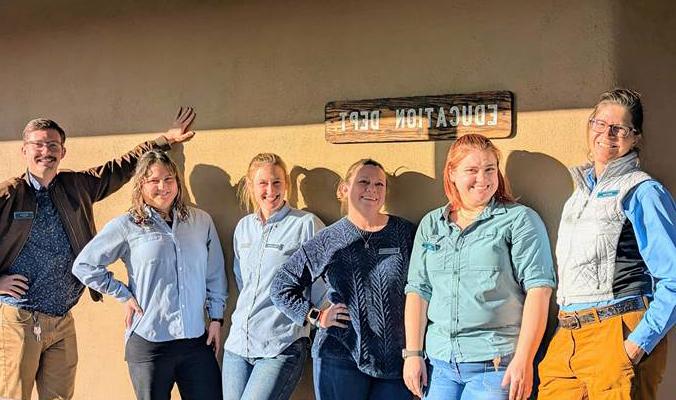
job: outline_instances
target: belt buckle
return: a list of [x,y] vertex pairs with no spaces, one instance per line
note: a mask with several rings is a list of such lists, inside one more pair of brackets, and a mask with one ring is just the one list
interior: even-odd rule
[[565,328],[572,330],[576,330],[581,328],[582,325],[577,315],[575,314],[571,314],[573,315],[568,315],[564,317],[567,326]]

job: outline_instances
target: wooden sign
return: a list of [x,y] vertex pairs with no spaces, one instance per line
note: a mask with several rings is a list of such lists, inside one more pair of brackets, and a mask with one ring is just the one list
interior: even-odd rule
[[325,139],[332,143],[416,141],[452,139],[470,133],[478,133],[491,138],[502,138],[511,136],[513,123],[512,119],[513,95],[510,91],[494,91],[469,94],[456,94],[432,96],[422,96],[351,101],[335,101],[327,103],[325,109]]

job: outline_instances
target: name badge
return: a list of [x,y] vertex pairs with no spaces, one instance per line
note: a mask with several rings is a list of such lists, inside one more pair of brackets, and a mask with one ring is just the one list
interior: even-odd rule
[[273,248],[281,251],[283,249],[284,245],[282,244],[266,243],[265,246],[265,248]]
[[29,220],[34,219],[34,212],[32,211],[17,211],[13,213],[13,219],[16,220]]
[[432,243],[427,242],[423,242],[422,245],[423,248],[427,250],[434,251],[436,251],[440,249],[440,245]]
[[399,254],[400,252],[400,248],[398,247],[394,248],[381,248],[378,250],[378,254],[381,255],[388,255]]
[[600,192],[597,194],[597,198],[615,197],[616,196],[619,194],[619,190],[609,190],[611,191],[606,191]]

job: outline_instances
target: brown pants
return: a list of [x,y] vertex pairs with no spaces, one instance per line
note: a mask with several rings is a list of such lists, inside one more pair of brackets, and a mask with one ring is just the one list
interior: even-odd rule
[[578,330],[558,329],[548,348],[544,359],[539,366],[540,385],[538,399],[543,400],[559,399],[564,400],[608,400],[612,399],[625,400],[654,400],[666,368],[667,348],[666,337],[656,346],[650,355],[646,355],[636,366],[632,364],[623,348],[623,342],[643,317],[644,311],[635,311],[584,326]]
[[62,317],[53,317],[40,313],[35,313],[41,328],[41,341],[38,342],[33,330],[34,326],[33,313],[0,303],[0,399],[30,400],[34,385],[36,381],[39,399],[73,399],[77,354],[77,349],[74,320],[70,312]]

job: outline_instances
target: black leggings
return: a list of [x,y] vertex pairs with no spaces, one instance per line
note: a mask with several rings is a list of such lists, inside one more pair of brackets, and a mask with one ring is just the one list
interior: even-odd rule
[[165,342],[150,342],[133,333],[126,344],[125,355],[133,387],[138,400],[169,400],[174,383],[177,383],[182,400],[222,400],[221,376],[216,358],[211,347],[206,345],[206,334],[199,338],[189,339],[182,339]]

